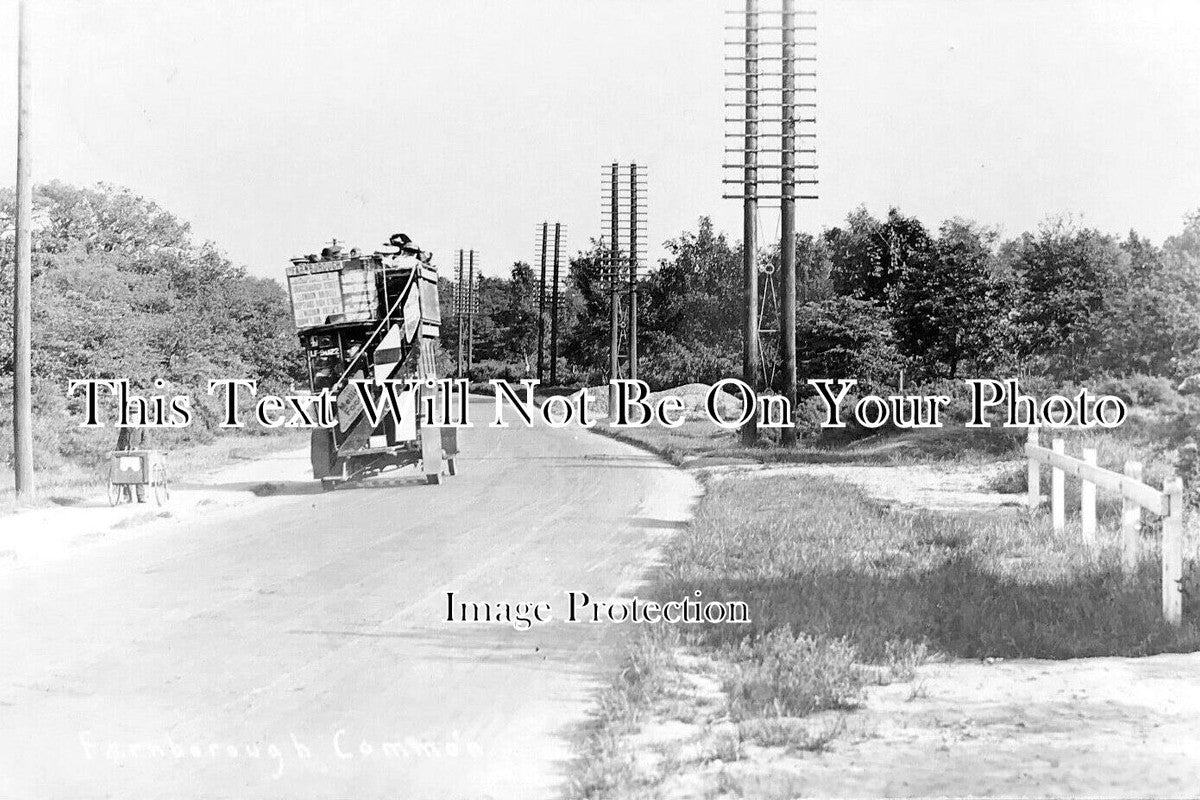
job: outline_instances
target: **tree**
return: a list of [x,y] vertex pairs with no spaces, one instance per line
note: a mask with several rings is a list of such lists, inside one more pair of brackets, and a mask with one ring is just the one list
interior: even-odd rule
[[[1165,371],[1177,377],[1185,377],[1200,372],[1200,210],[1186,217],[1184,229],[1180,234],[1168,238],[1163,246],[1153,290],[1147,293],[1146,304],[1156,304],[1164,318],[1160,324],[1163,332],[1169,335],[1169,366]],[[1142,260],[1134,254],[1133,261],[1135,268]]]
[[1092,229],[1079,229],[1068,220],[1058,219],[1043,224],[1036,234],[1026,233],[1001,250],[1019,280],[1015,335],[1017,352],[1032,366],[1040,365],[1054,377],[1075,380],[1089,377],[1101,370],[1104,362],[1103,355],[1114,319],[1115,301],[1124,286],[1129,266],[1129,255],[1123,251],[1113,237]]
[[664,388],[690,382],[712,382],[740,371],[743,317],[741,251],[730,244],[726,236],[715,231],[710,218],[702,216],[694,233],[686,231],[665,245],[669,255],[642,281],[640,319],[642,364],[639,375],[656,388]]
[[[509,280],[500,287],[501,297],[494,314],[497,331],[497,345],[502,359],[515,358],[524,365],[526,373],[536,372],[535,358],[537,350],[539,285],[530,266],[523,262],[515,262],[511,270]],[[547,327],[545,335],[549,336],[549,304],[550,298],[548,293],[546,313]]]
[[886,221],[881,222],[873,218],[863,206],[847,216],[847,227],[829,229],[824,233],[825,245],[830,261],[830,279],[837,294],[866,300],[887,308],[894,287],[901,281],[906,262],[922,257],[930,249],[931,241],[927,231],[917,219],[903,216],[896,208],[890,209]]
[[568,273],[566,307],[568,317],[571,321],[562,337],[561,355],[585,372],[585,380],[592,385],[608,373],[609,343],[609,294],[601,278],[604,261],[604,254],[597,240],[592,240],[588,249],[580,252],[570,259]]
[[702,217],[695,233],[685,231],[665,245],[669,255],[643,282],[640,292],[642,310],[639,322],[642,330],[656,332],[677,340],[721,345],[740,350],[743,315],[739,300],[742,294],[741,249],[731,246],[725,235],[715,232],[710,218]]
[[887,319],[881,314],[878,306],[870,301],[850,297],[836,296],[824,300],[806,303],[797,309],[797,357],[802,373],[810,378],[857,379],[864,389],[872,392],[893,388],[904,363],[894,343],[894,333]]
[[1008,327],[1007,313],[1012,297],[1012,285],[996,260],[993,250],[998,237],[997,232],[961,218],[943,222],[936,241],[905,262],[891,302],[899,350],[917,366],[925,378],[957,377],[961,363],[969,362],[978,370],[988,370],[1002,358]]

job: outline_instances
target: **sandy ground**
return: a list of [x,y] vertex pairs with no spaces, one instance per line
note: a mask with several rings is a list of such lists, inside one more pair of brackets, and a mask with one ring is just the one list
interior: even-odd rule
[[633,742],[643,769],[652,774],[666,760],[691,765],[667,770],[669,776],[646,796],[661,798],[928,797],[1197,797],[1200,793],[1200,696],[1195,655],[1162,655],[1141,659],[1102,658],[1060,662],[1034,661],[955,662],[922,666],[915,681],[868,688],[865,706],[852,712],[828,712],[793,721],[812,734],[837,731],[821,751],[810,751],[782,745],[762,746],[746,735],[738,746],[738,728],[724,716],[724,696],[710,668],[681,653],[687,674],[681,679],[688,721],[660,714],[645,723]]
[[123,502],[113,507],[102,493],[69,505],[35,508],[0,517],[0,570],[30,566],[77,556],[93,549],[149,535],[162,526],[186,525],[202,519],[210,521],[231,511],[235,514],[248,503],[259,509],[287,502],[287,498],[307,494],[320,494],[320,486],[311,480],[307,449],[281,452],[250,460],[241,461],[210,472],[195,481],[170,484],[170,500],[159,506],[148,489],[145,504]]
[[[296,452],[224,470],[191,487],[177,487],[169,507],[108,508],[103,501],[18,514],[0,521],[0,548],[8,551],[0,571],[0,642],[0,798],[537,798],[557,795],[597,687],[610,679],[618,655],[621,626],[564,622],[566,591],[583,591],[600,600],[632,594],[659,546],[686,520],[699,489],[693,478],[640,451],[578,429],[476,429],[464,432],[459,476],[430,487],[416,471],[326,494],[307,475],[307,456]],[[447,591],[468,602],[549,602],[554,620],[523,632],[506,623],[446,622]]]
[[[721,686],[694,663],[683,679],[697,717],[686,722],[660,715],[648,720],[637,743],[652,765],[662,753],[692,754],[695,766],[681,770],[652,793],[657,798],[751,797],[1200,797],[1200,654],[1171,654],[1142,658],[1095,658],[1059,661],[1029,660],[952,661],[923,665],[912,681],[868,689],[864,707],[851,713],[817,715],[803,720],[810,731],[841,729],[822,752],[745,744],[737,752],[727,744],[737,729],[727,720]],[[1010,513],[1024,504],[1021,495],[990,495],[982,489],[988,477],[976,467],[804,465],[748,469],[755,474],[804,473],[847,480],[882,502],[901,508],[930,508],[945,512]],[[748,468],[709,468],[714,479]],[[689,655],[679,652],[680,663],[689,664]]]
[[828,752],[811,754],[779,766],[791,776],[792,791],[809,796],[939,797],[943,796],[1096,797],[1200,797],[1200,656],[1171,654],[1139,659],[1099,658],[1064,661],[956,662],[922,667],[915,683],[871,689],[865,712],[847,716],[848,735],[832,744]]

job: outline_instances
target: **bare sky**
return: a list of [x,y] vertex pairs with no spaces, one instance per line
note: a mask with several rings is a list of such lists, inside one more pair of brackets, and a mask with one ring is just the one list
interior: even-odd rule
[[[735,238],[740,235],[740,203],[721,199],[724,10],[737,0],[515,0],[418,2],[394,0],[33,0],[34,179],[125,184],[178,214],[257,274],[280,276],[288,256],[317,250],[330,236],[371,248],[399,229],[434,251],[446,272],[453,248],[479,248],[489,275],[532,257],[535,224],[546,218],[567,222],[572,252],[600,231],[600,165],[615,159],[649,164],[651,251],[707,213]],[[800,227],[811,232],[836,223],[861,202],[878,214],[893,204],[935,226],[947,216],[967,215],[1016,235],[1050,214],[1073,213],[1086,224],[1121,234],[1132,227],[1158,241],[1179,229],[1184,215],[1200,204],[1200,2],[1013,0],[826,0],[818,5],[820,200],[801,204]],[[0,0],[0,163],[13,179],[15,147],[15,0]]]

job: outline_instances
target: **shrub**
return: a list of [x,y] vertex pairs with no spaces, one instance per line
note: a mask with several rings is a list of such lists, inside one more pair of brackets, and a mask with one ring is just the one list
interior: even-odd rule
[[1182,399],[1171,380],[1165,377],[1140,374],[1136,374],[1125,377],[1105,377],[1095,382],[1091,387],[1095,393],[1115,395],[1133,406],[1149,408],[1165,405],[1178,405]]
[[643,359],[639,365],[639,375],[656,391],[691,383],[701,383],[712,384],[724,378],[741,375],[741,349],[736,343],[716,345],[698,342],[685,342],[671,336],[661,336],[651,337]]
[[822,426],[827,417],[823,401],[816,397],[806,397],[800,399],[797,405],[795,415],[795,426],[799,437],[806,439],[813,439],[819,437],[823,430]]
[[860,390],[873,393],[893,388],[905,361],[895,348],[893,331],[883,311],[872,302],[845,297],[835,297],[824,301],[807,303],[797,311],[797,356],[805,375],[817,378],[858,379]]

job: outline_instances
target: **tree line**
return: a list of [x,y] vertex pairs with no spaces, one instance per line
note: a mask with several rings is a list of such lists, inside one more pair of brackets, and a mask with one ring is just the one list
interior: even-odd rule
[[[1175,380],[1200,371],[1200,213],[1187,217],[1181,231],[1158,246],[1132,230],[1122,238],[1060,217],[1048,220],[1036,230],[1003,240],[995,228],[959,217],[932,228],[894,208],[881,220],[860,207],[819,236],[797,235],[797,347],[801,377],[855,377],[870,389],[895,388],[902,372],[913,385],[968,376],[1033,375],[1064,383],[1138,374]],[[655,389],[741,374],[742,326],[742,249],[702,217],[696,228],[666,242],[667,257],[639,282],[640,373]],[[528,263],[515,263],[508,278],[483,278],[475,330],[477,377],[529,375],[537,347],[537,281]],[[573,257],[561,308],[560,372],[571,381],[596,383],[604,380],[608,361],[608,295],[599,278],[603,254],[596,244]],[[779,286],[778,246],[759,253],[765,293]],[[443,338],[449,348],[457,347],[457,329],[449,325]]]
[[[933,228],[895,208],[879,219],[859,207],[840,225],[797,239],[799,377],[854,377],[870,391],[894,389],[902,373],[910,386],[969,376],[1040,376],[1059,383],[1134,376],[1173,381],[1200,372],[1200,213],[1187,217],[1180,232],[1158,245],[1133,231],[1119,237],[1060,217],[1006,240],[987,225],[955,217]],[[72,433],[74,405],[64,397],[67,380],[82,377],[160,378],[200,399],[209,378],[254,377],[275,391],[306,379],[285,291],[279,281],[251,276],[211,242],[196,242],[187,224],[152,201],[114,186],[78,187],[56,182],[35,189],[33,358],[39,458],[68,455],[79,446]],[[742,248],[701,217],[696,227],[665,242],[666,256],[639,281],[640,375],[657,389],[741,374],[742,326]],[[536,374],[539,278],[528,263],[516,262],[506,276],[481,278],[479,315],[474,319],[474,378],[523,378]],[[595,242],[571,258],[559,304],[559,377],[564,383],[596,385],[607,379],[609,295],[600,277],[605,254]],[[13,193],[0,191],[0,307],[11,308],[13,269]],[[447,279],[443,279],[442,369],[451,370],[459,341]],[[0,313],[0,391],[10,397],[12,369],[11,315]],[[759,252],[765,292],[780,279],[778,247]],[[11,453],[10,405],[0,402],[0,458]],[[216,416],[200,408],[201,423]]]

